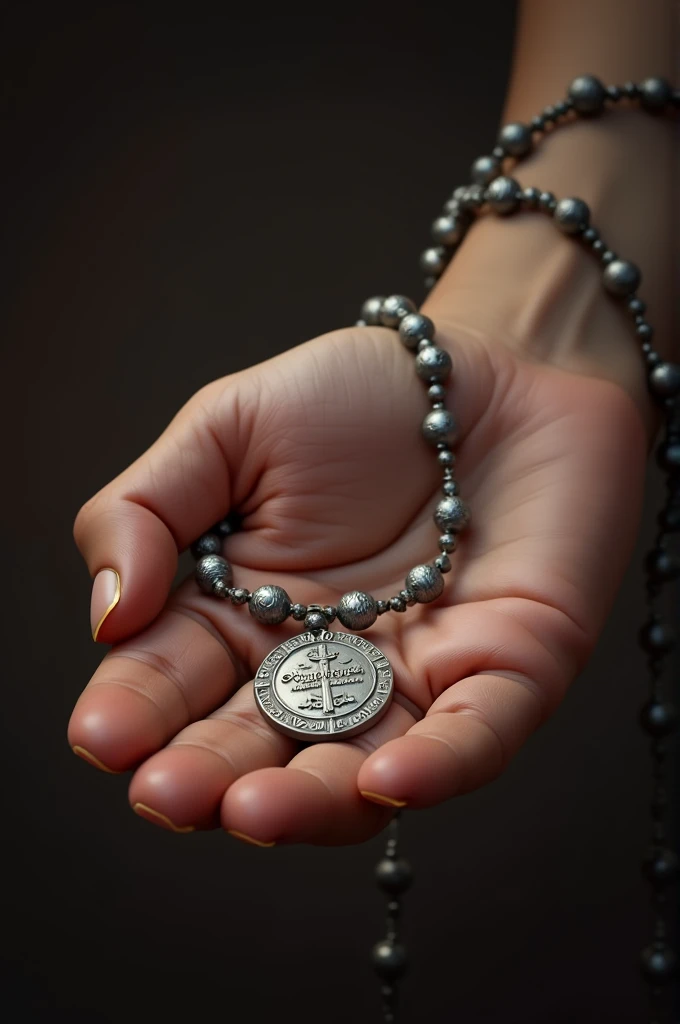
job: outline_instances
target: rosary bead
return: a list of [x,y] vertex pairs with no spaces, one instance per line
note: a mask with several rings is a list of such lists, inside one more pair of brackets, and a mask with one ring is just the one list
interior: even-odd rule
[[419,341],[417,347],[417,351],[420,352],[426,348],[431,346],[435,343],[433,340],[424,338]]
[[399,595],[390,598],[389,602],[390,610],[401,613],[406,611],[406,602]]
[[439,246],[426,249],[421,253],[420,262],[420,267],[423,272],[437,278],[442,274],[448,262],[447,254],[443,247]]
[[671,734],[676,726],[677,717],[675,708],[671,703],[651,700],[642,708],[640,716],[640,723],[643,729],[651,736],[658,738]]
[[333,606],[324,606],[323,611],[324,614],[328,623],[329,624],[333,622],[337,616],[337,608]]
[[670,884],[675,880],[678,872],[678,857],[672,849],[663,847],[657,847],[651,851],[650,855],[646,858],[643,869],[648,880],[656,887],[661,888]]
[[465,191],[461,201],[462,208],[466,211],[473,212],[484,204],[485,193],[484,186],[480,184],[475,183],[465,187]]
[[593,251],[597,255],[602,255],[607,249],[606,243],[602,239],[598,237],[592,242],[591,247]]
[[532,186],[530,186],[523,189],[520,194],[520,203],[527,209],[536,209],[538,205],[540,196],[540,190]]
[[664,362],[656,366],[650,375],[649,381],[651,389],[657,397],[670,398],[680,395],[680,364]]
[[428,293],[434,288],[437,283],[437,277],[430,276],[426,276],[423,283],[425,291]]
[[432,384],[428,390],[428,397],[431,402],[443,402],[446,397],[446,388],[441,384]]
[[238,531],[242,527],[241,518],[237,513],[232,511],[224,518],[217,523],[215,525],[210,532],[215,533],[223,539]]
[[399,592],[399,597],[404,601],[406,605],[410,607],[416,603],[414,594],[409,589],[405,588]]
[[677,558],[669,554],[664,548],[658,547],[648,553],[646,560],[646,569],[652,581],[660,583],[668,582],[676,578],[680,573],[680,563]]
[[616,85],[611,85],[606,87],[607,98],[613,102],[619,102],[623,95],[623,91],[620,86]]
[[639,86],[639,92],[642,105],[644,109],[650,112],[661,112],[671,102],[672,96],[672,89],[669,83],[664,79],[660,77],[650,77],[643,81]]
[[366,300],[361,307],[361,319],[363,319],[366,325],[374,326],[381,324],[381,311],[384,300],[384,296],[375,296]]
[[376,601],[376,607],[377,615],[382,615],[389,611],[390,607],[389,602],[381,599]]
[[384,940],[377,943],[373,948],[372,957],[375,970],[378,975],[386,979],[395,979],[400,977],[405,973],[407,966],[406,952],[403,946]]
[[453,246],[459,244],[463,238],[465,233],[465,225],[462,218],[450,214],[438,217],[432,224],[431,234],[436,244],[440,246]]
[[418,354],[415,363],[416,373],[421,379],[434,383],[440,383],[448,378],[451,372],[452,362],[449,352],[435,345],[429,345]]
[[653,618],[641,628],[638,639],[641,646],[648,654],[665,654],[673,650],[676,641],[675,630],[668,624]]
[[600,256],[601,263],[605,266],[607,266],[612,263],[618,259],[617,255],[612,250],[606,249]]
[[629,312],[635,317],[645,314],[646,309],[646,303],[634,294],[628,300],[626,304]]
[[470,520],[470,511],[468,505],[459,497],[446,497],[439,502],[435,509],[434,520],[439,529],[447,533],[456,533],[462,531],[468,524]]
[[489,155],[485,155],[476,159],[471,166],[471,177],[473,182],[477,184],[486,185],[498,177],[501,172],[501,166],[500,162],[496,157]]
[[417,603],[428,603],[437,599],[441,594],[444,588],[444,581],[440,570],[435,566],[427,564],[415,566],[406,576],[406,586],[413,594]]
[[251,615],[261,624],[276,625],[284,621],[291,612],[291,602],[287,593],[283,588],[273,585],[263,585],[253,592],[249,605]]
[[636,265],[629,261],[614,258],[605,269],[603,277],[606,290],[616,296],[628,296],[637,290],[641,280],[641,274]]
[[326,617],[322,611],[317,609],[308,611],[304,621],[305,629],[309,631],[324,630],[328,625]]
[[680,470],[680,442],[675,442],[665,441],[657,447],[657,462],[660,467],[669,472]]
[[192,546],[191,551],[195,559],[199,559],[205,555],[220,554],[222,547],[222,540],[216,533],[206,533],[199,538]]
[[292,618],[296,621],[303,621],[305,618],[308,610],[306,605],[299,603],[294,603],[291,608],[291,614]]
[[577,234],[586,229],[589,223],[590,211],[586,203],[579,198],[565,198],[558,202],[553,215],[557,226],[566,234]]
[[213,585],[219,580],[230,586],[232,581],[232,570],[230,565],[222,556],[215,554],[209,554],[200,558],[195,568],[195,577],[199,586],[203,592],[209,594],[213,593]]
[[230,594],[230,589],[224,579],[218,579],[213,583],[212,594],[221,599],[226,599]]
[[539,196],[538,204],[541,210],[552,213],[556,207],[557,202],[553,193],[549,191],[542,191]]
[[459,490],[458,483],[454,480],[445,479],[442,486],[442,491],[445,496],[449,497],[453,497],[457,495]]
[[377,615],[376,601],[371,595],[360,591],[352,591],[343,595],[338,604],[337,611],[338,620],[347,628],[356,631],[360,631],[368,628],[376,621]]
[[599,238],[599,233],[596,229],[592,227],[588,227],[583,231],[582,236],[582,240],[587,244],[592,246]]
[[444,553],[434,559],[434,563],[441,573],[448,573],[452,567],[451,561],[448,555]]
[[597,78],[591,75],[583,75],[574,79],[568,88],[568,95],[576,112],[583,115],[595,115],[602,112],[606,95],[605,87]]
[[532,134],[529,126],[519,122],[514,122],[506,125],[501,129],[498,138],[498,144],[511,156],[519,158],[529,153],[532,147]]
[[444,553],[449,553],[454,551],[457,546],[457,535],[450,533],[444,533],[439,538],[439,548]]
[[383,300],[380,311],[380,323],[387,327],[396,328],[404,317],[409,314],[416,312],[415,304],[407,297],[400,295],[391,295]]
[[403,858],[385,857],[378,862],[375,871],[376,882],[382,889],[392,895],[400,894],[409,888],[413,879],[413,874],[410,864]]
[[230,598],[234,605],[242,605],[249,601],[250,595],[248,590],[243,588],[236,588],[231,591]]
[[636,325],[636,334],[640,341],[650,341],[653,336],[653,329],[650,324],[643,320]]
[[486,199],[494,213],[504,215],[511,213],[517,208],[521,191],[520,187],[515,179],[505,176],[499,176],[489,186],[486,192]]
[[453,452],[446,447],[438,452],[437,459],[439,465],[445,468],[451,468],[455,463],[455,456]]
[[414,350],[422,340],[431,340],[434,338],[435,326],[432,320],[428,317],[419,313],[408,313],[401,321],[399,325],[399,335],[404,345],[410,350]]
[[542,116],[534,116],[530,123],[530,128],[532,132],[543,132],[545,125]]
[[650,983],[661,984],[669,982],[675,974],[677,965],[676,957],[672,948],[664,943],[655,943],[643,950],[641,958],[641,968],[644,975]]
[[430,443],[435,445],[443,441],[449,443],[453,443],[457,437],[458,433],[458,428],[456,422],[451,414],[445,409],[433,410],[425,417],[422,427],[422,433],[425,439]]

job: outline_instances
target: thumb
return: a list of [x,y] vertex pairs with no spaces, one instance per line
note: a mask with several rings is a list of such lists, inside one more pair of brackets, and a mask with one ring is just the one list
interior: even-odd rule
[[167,599],[177,567],[178,554],[215,523],[224,518],[232,505],[232,469],[245,450],[249,427],[236,381],[237,375],[209,384],[190,399],[156,442],[126,470],[88,501],[77,515],[73,535],[94,579],[91,606],[91,628],[95,640],[114,644],[139,631],[157,616]]

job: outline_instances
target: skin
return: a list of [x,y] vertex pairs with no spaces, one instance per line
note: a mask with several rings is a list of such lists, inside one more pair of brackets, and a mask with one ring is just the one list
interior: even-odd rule
[[[113,645],[73,710],[68,739],[113,771],[132,771],[130,801],[144,817],[167,829],[223,828],[259,842],[355,843],[382,830],[397,804],[421,809],[483,785],[501,773],[517,750],[557,707],[596,644],[632,553],[640,519],[647,452],[658,424],[629,322],[601,288],[598,272],[585,253],[537,214],[512,222],[484,221],[475,227],[426,307],[454,361],[450,404],[462,429],[455,474],[473,514],[438,602],[381,617],[368,634],[393,662],[397,695],[386,717],[355,740],[302,747],[269,727],[255,707],[251,680],[264,655],[300,626],[260,627],[244,609],[203,595],[191,579],[170,595],[178,554],[232,507],[244,515],[244,531],[230,538],[226,550],[239,586],[279,583],[295,600],[334,604],[347,589],[364,589],[381,598],[398,592],[410,567],[438,553],[432,515],[441,475],[418,430],[429,403],[394,332],[375,327],[337,331],[199,391],[147,453],[83,507],[75,524],[75,538],[92,574],[107,566],[121,574],[121,600],[100,628],[99,640]],[[671,133],[666,125],[631,112],[593,144],[594,125],[573,126],[518,171],[520,181],[586,197],[604,234],[615,230],[618,248],[651,269],[659,325],[668,327],[669,292],[661,269],[669,238]],[[536,88],[514,76],[508,115],[522,118],[563,92],[564,82],[587,66],[577,52],[558,68],[561,85],[548,89],[549,61],[532,72],[530,55],[522,61]],[[615,206],[629,195],[645,206],[647,220],[615,218],[608,184],[625,151],[637,153],[644,139],[646,162],[625,161]],[[664,25],[644,29],[657,40],[646,51],[636,24],[622,33],[621,62],[642,50],[664,73]],[[527,46],[527,24],[562,5],[526,4],[518,47]],[[564,145],[579,187],[559,188],[560,176],[569,177]],[[637,75],[636,67],[604,76],[622,80]],[[648,245],[649,223],[659,228]]]

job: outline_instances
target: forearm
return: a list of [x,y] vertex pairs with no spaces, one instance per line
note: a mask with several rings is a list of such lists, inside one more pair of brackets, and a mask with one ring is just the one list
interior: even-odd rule
[[[638,403],[651,430],[653,426],[639,354],[627,316],[602,288],[601,268],[583,246],[560,234],[546,216],[537,213],[511,218],[481,217],[471,230],[425,307],[437,322],[480,330],[537,358],[546,358],[578,371],[609,376],[626,388]],[[537,185],[561,197],[577,195],[590,205],[593,222],[615,252],[638,263],[645,278],[640,290],[656,329],[655,346],[666,357],[678,356],[672,324],[672,283],[674,271],[674,238],[678,236],[677,175],[677,123],[636,110],[617,110],[608,116],[563,125],[542,139],[534,153],[509,171],[523,185]],[[520,10],[514,67],[503,121],[527,121],[547,104],[563,97],[568,82],[580,73],[592,72],[609,84],[658,74],[677,81],[675,34],[677,5],[667,0],[603,0],[563,3],[528,0]]]

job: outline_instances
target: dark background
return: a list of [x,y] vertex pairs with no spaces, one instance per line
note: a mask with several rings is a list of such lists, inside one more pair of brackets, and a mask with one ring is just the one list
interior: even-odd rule
[[[197,6],[10,4],[2,33],[5,240],[3,356],[5,593],[8,601],[2,749],[5,755],[3,922],[5,965],[0,1001],[12,1021],[127,1022],[223,1019],[374,1022],[379,1004],[365,951],[382,933],[383,902],[370,877],[383,840],[345,849],[249,848],[218,832],[179,837],[152,827],[128,811],[125,779],[102,775],[72,756],[64,737],[69,711],[100,657],[88,633],[89,578],[71,543],[71,522],[80,504],[146,447],[199,385],[355,319],[362,298],[385,290],[419,294],[418,255],[439,206],[495,135],[509,65],[514,7],[505,2],[344,8],[273,16],[254,3],[235,13]],[[648,759],[636,718],[647,680],[634,637],[643,613],[640,565],[658,489],[653,480],[640,546],[598,650],[557,716],[530,742],[502,779],[483,791],[405,820],[404,843],[418,873],[404,920],[414,966],[404,987],[404,1021],[539,1024],[638,1022],[646,1018],[637,954],[648,933],[647,896],[637,867],[647,839]]]

